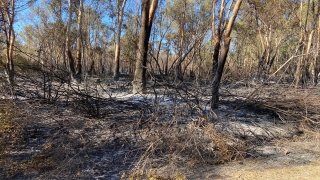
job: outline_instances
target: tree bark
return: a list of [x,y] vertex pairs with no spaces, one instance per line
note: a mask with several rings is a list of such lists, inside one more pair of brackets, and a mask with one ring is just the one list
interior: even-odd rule
[[[219,93],[220,83],[223,71],[226,61],[229,50],[231,39],[230,35],[237,15],[243,0],[237,0],[237,1],[233,9],[233,11],[232,15],[229,20],[230,21],[225,20],[223,21],[228,23],[225,28],[221,29],[221,25],[218,25],[218,27],[217,31],[223,33],[221,32],[225,31],[224,34],[223,39],[224,37],[224,42],[221,51],[219,55],[217,67],[216,71],[213,75],[212,91],[211,108],[211,109],[215,109],[218,108],[219,97]],[[220,15],[220,19],[219,22],[222,22],[223,15]],[[214,18],[213,21],[215,20]]]
[[68,19],[67,23],[66,38],[66,51],[69,62],[70,74],[71,74],[71,78],[72,80],[75,74],[76,74],[75,65],[75,61],[71,51],[70,42],[70,33],[71,29],[72,13],[72,0],[68,0]]
[[71,77],[71,80],[75,80],[79,83],[81,83],[82,75],[82,30],[81,32],[82,24],[82,20],[83,4],[84,0],[80,0],[80,2],[78,12],[78,17],[77,21],[78,29],[76,44],[76,60],[74,57],[71,50],[70,43],[71,24],[72,20],[72,0],[68,0],[68,5],[69,3],[68,10],[68,19],[67,23],[66,40],[66,51],[69,61],[69,65]]
[[179,29],[180,33],[180,39],[179,46],[178,59],[177,64],[175,69],[175,73],[176,79],[180,80],[181,81],[183,80],[182,65],[183,60],[184,62],[183,52],[184,48],[185,34],[185,30],[184,25],[185,27],[186,16],[185,12],[187,7],[187,3],[188,2],[184,1],[183,8],[182,16],[182,20],[181,20]]
[[4,13],[5,18],[7,22],[7,27],[9,27],[5,29],[6,37],[6,63],[4,64],[8,82],[9,82],[11,89],[11,94],[13,95],[14,90],[13,85],[14,87],[14,77],[15,73],[14,72],[13,53],[15,40],[15,34],[13,25],[15,16],[15,0],[11,0],[9,7],[6,1],[2,0],[1,1],[1,6],[3,7]]
[[133,85],[133,93],[145,93],[146,89],[146,77],[148,50],[148,45],[151,32],[153,18],[158,4],[158,0],[143,0],[142,3],[141,27],[139,37],[138,49],[139,48],[138,58],[136,62],[136,67],[134,77],[134,79],[132,83]]
[[121,7],[121,9],[119,8],[120,2],[120,0],[117,0],[117,30],[116,34],[115,51],[114,67],[113,76],[114,80],[118,80],[119,78],[120,70],[119,72],[120,66],[120,51],[121,47],[120,42],[121,33],[121,29],[123,18],[124,10],[126,2],[126,0],[123,0]]
[[83,16],[82,18],[83,6],[84,0],[80,0],[80,2],[78,12],[78,33],[77,37],[76,58],[76,77],[75,77],[78,83],[80,83],[82,78],[81,75],[82,77],[82,22]]
[[221,52],[220,58],[217,64],[216,73],[216,74],[213,79],[212,95],[212,99],[211,108],[213,109],[218,108],[219,98],[219,94],[220,82],[222,77],[224,66],[226,62],[227,56],[229,51],[229,47],[231,40],[230,36],[229,38],[225,39],[224,41],[224,45]]
[[[308,46],[308,42],[306,42],[307,44],[307,46],[306,46],[304,41],[309,41],[308,35],[308,31],[307,27],[309,14],[310,0],[308,0],[307,3],[307,7],[306,18],[305,18],[303,23],[302,19],[303,11],[303,5],[304,1],[301,1],[300,4],[300,17],[301,15],[300,22],[300,39],[298,43],[297,53],[298,51],[302,54],[307,51],[309,44]],[[306,60],[308,60],[307,57],[303,56],[302,55],[298,61],[295,74],[295,88],[299,88],[298,87],[301,82],[302,86],[305,86],[305,83],[304,76],[306,72],[305,73]]]
[[[318,75],[320,70],[319,63],[319,55],[317,51],[314,56],[313,65],[313,84],[315,87],[318,83]],[[316,18],[318,27],[317,25],[317,40],[316,49],[319,50],[320,46],[320,0],[318,0],[318,4]]]

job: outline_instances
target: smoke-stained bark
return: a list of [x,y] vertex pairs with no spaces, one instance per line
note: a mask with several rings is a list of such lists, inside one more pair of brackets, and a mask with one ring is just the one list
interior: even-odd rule
[[72,53],[71,46],[70,38],[71,34],[72,12],[72,0],[68,0],[68,17],[66,35],[66,51],[69,61],[69,66],[72,80],[76,80],[79,84],[81,82],[82,70],[82,61],[81,63],[82,55],[82,30],[81,32],[82,26],[82,18],[83,6],[84,0],[80,0],[79,2],[78,15],[77,23],[78,29],[76,43],[76,60],[74,57]]
[[78,82],[81,82],[82,70],[82,30],[83,12],[83,6],[84,0],[80,0],[79,4],[78,15],[78,27],[77,42],[76,53],[77,51],[76,58],[76,78]]
[[71,72],[71,76],[76,74],[75,65],[75,61],[71,51],[70,42],[71,27],[72,19],[72,0],[68,0],[68,19],[67,23],[66,38],[66,51],[69,62],[69,67]]
[[[320,71],[319,58],[319,54],[317,53],[315,53],[313,63],[313,84],[315,87],[318,83],[318,75]],[[318,4],[316,17],[317,27],[317,34],[316,49],[319,50],[320,46],[320,0],[318,0]]]
[[[217,68],[213,67],[214,72],[213,73],[212,92],[211,109],[214,109],[218,107],[219,97],[219,93],[220,83],[224,67],[227,57],[229,50],[231,39],[230,35],[236,18],[239,10],[242,3],[242,0],[237,0],[233,8],[232,15],[229,20],[225,18],[223,14],[225,12],[220,13],[220,15],[217,29],[216,30],[215,36],[220,36],[215,39],[215,44],[217,44],[217,46],[221,46],[221,50],[218,57]],[[224,10],[225,5],[223,0],[221,6],[223,6],[219,9]],[[214,58],[216,58],[217,54],[214,54]],[[211,20],[215,22],[215,19]],[[214,47],[214,48],[216,52],[216,47]],[[213,12],[214,14],[214,10],[213,8]],[[222,46],[220,45],[223,44]]]
[[2,18],[4,19],[6,24],[4,28],[6,41],[6,60],[5,64],[4,64],[7,77],[7,79],[11,87],[11,92],[13,95],[14,75],[14,70],[13,55],[15,39],[15,33],[13,25],[14,24],[15,12],[15,0],[7,1],[1,0],[2,12],[4,17]]
[[120,53],[121,47],[120,43],[121,31],[121,26],[122,26],[124,10],[127,0],[123,0],[121,7],[119,7],[120,5],[120,0],[117,0],[117,29],[116,36],[115,49],[115,53],[114,66],[113,75],[115,80],[118,80],[120,72],[119,70],[120,68]]
[[133,85],[133,93],[145,93],[146,89],[146,77],[148,50],[148,45],[151,32],[152,24],[155,13],[157,8],[158,2],[158,0],[143,0],[142,3],[142,8],[141,25],[139,37],[138,48],[139,49],[138,56],[136,63],[136,68],[135,70],[134,79],[132,83]]

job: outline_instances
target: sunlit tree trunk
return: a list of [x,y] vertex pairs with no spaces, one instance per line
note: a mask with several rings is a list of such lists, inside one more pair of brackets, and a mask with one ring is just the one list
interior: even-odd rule
[[76,60],[72,54],[72,52],[70,42],[71,27],[72,19],[72,0],[68,0],[68,19],[67,23],[66,40],[66,48],[67,54],[69,61],[69,65],[71,77],[71,80],[75,80],[79,83],[81,82],[82,70],[82,60],[81,62],[82,56],[82,30],[81,32],[82,26],[82,19],[83,5],[83,1],[85,0],[80,0],[79,2],[78,17],[77,22],[78,30],[76,44]]
[[134,77],[134,79],[132,83],[133,85],[133,93],[145,93],[146,89],[146,77],[148,50],[148,45],[151,32],[152,24],[155,12],[158,4],[158,0],[143,0],[142,3],[142,10],[141,25],[139,37],[138,48],[139,49],[138,56],[136,63],[136,67]]
[[[242,3],[242,0],[237,0],[233,8],[232,15],[229,20],[225,19],[224,15],[222,14],[223,15],[220,14],[217,31],[221,34],[223,34],[220,39],[224,42],[223,43],[221,51],[219,54],[218,58],[217,67],[215,72],[213,72],[212,93],[211,105],[211,109],[214,109],[218,107],[219,97],[219,93],[220,83],[224,67],[227,57],[229,50],[231,39],[230,35],[236,18],[239,10]],[[223,3],[220,10],[224,10],[225,5],[223,0],[222,4]],[[211,20],[215,22],[215,19]],[[227,23],[223,25],[222,24],[222,23]],[[221,44],[222,42],[218,42]]]
[[[219,55],[220,49],[221,36],[221,32],[220,31],[221,27],[216,28],[215,21],[215,13],[217,0],[213,0],[212,5],[212,26],[212,34],[213,52],[213,60],[212,73],[215,74],[217,69]],[[224,7],[224,5],[222,1],[221,6]],[[220,20],[218,21],[221,21],[221,18],[219,18]],[[223,10],[222,8],[221,9]]]
[[[61,43],[62,53],[63,68],[66,68],[67,70],[67,59],[65,51],[66,53],[66,46],[65,42],[61,41],[63,42],[59,42]],[[65,29],[63,22],[63,16],[62,18],[63,11],[62,13],[63,9],[62,4],[63,4],[60,0],[59,3],[60,6],[59,11],[59,22],[60,22],[62,26],[61,26],[65,31],[64,27]]]
[[317,33],[316,48],[316,52],[314,53],[313,66],[313,84],[315,87],[318,83],[318,75],[320,70],[319,61],[319,51],[318,53],[320,46],[320,0],[318,0],[317,12],[316,16],[317,28]]
[[6,63],[4,64],[7,77],[7,79],[11,87],[11,92],[13,95],[14,75],[14,71],[13,54],[15,39],[15,34],[13,25],[15,16],[15,0],[7,1],[1,0],[1,5],[3,9],[4,17],[5,21],[6,19],[6,24],[4,28],[5,33],[6,37]]
[[75,66],[75,61],[73,56],[72,53],[70,45],[70,37],[71,31],[72,15],[72,0],[68,0],[68,19],[67,23],[66,38],[66,51],[69,62],[69,66],[71,75],[71,79],[73,79],[73,77],[76,73]]
[[118,80],[119,78],[120,70],[119,72],[120,66],[120,52],[121,44],[120,46],[121,28],[123,19],[124,9],[127,1],[125,0],[123,0],[121,7],[119,7],[120,5],[120,0],[117,0],[117,30],[116,34],[115,51],[114,68],[113,74],[114,80]]
[[80,0],[80,2],[78,12],[78,21],[77,19],[78,27],[77,42],[76,53],[76,80],[79,82],[81,82],[82,76],[82,44],[82,28],[83,10],[83,6],[84,0]]
[[177,64],[175,70],[175,75],[179,80],[183,80],[182,65],[184,59],[183,55],[185,39],[185,25],[186,17],[187,3],[185,0],[182,6],[183,10],[182,11],[182,20],[180,22],[180,28],[179,26],[180,36],[179,46],[178,59]]
[[298,61],[296,68],[295,77],[295,87],[297,88],[301,82],[303,87],[306,86],[306,76],[307,71],[306,67],[308,63],[307,63],[309,56],[310,49],[309,49],[313,34],[313,33],[312,29],[309,34],[307,27],[309,14],[310,2],[310,0],[308,0],[307,3],[307,10],[306,15],[304,20],[304,22],[302,18],[303,16],[303,7],[304,1],[301,1],[300,8],[300,39],[298,43],[297,53],[306,54],[306,56],[301,56]]
[[170,42],[168,42],[167,45],[166,54],[164,66],[164,73],[166,77],[168,74],[168,70],[169,64],[168,66],[169,61],[170,51]]

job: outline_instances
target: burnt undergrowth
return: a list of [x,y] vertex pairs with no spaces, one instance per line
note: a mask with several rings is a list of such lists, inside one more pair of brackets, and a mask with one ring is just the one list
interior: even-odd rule
[[[276,124],[294,123],[300,131],[307,128],[315,129],[319,124],[319,94],[317,89],[299,90],[277,89],[277,87],[269,87],[258,92],[251,98],[247,98],[247,91],[253,90],[244,85],[234,89],[230,86],[222,88],[220,108],[216,111],[208,110],[210,99],[210,86],[205,86],[193,82],[185,83],[178,83],[160,82],[161,86],[151,81],[149,88],[150,97],[142,95],[133,95],[126,99],[117,98],[117,95],[128,91],[128,81],[114,82],[108,79],[88,80],[79,85],[68,80],[62,80],[51,73],[43,79],[43,72],[39,72],[39,76],[29,77],[22,73],[18,75],[14,95],[11,100],[1,101],[0,152],[0,178],[5,179],[121,179],[144,179],[148,178],[169,179],[187,179],[182,170],[190,169],[203,165],[214,165],[250,157],[255,146],[269,142],[278,136],[251,135],[245,128],[242,132],[235,132],[231,123],[238,123],[252,125],[267,121]],[[2,82],[2,94],[8,97],[6,83]]]

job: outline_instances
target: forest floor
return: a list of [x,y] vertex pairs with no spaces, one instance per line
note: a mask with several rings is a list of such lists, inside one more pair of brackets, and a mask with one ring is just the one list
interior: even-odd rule
[[55,99],[51,100],[41,98],[42,88],[34,88],[35,81],[20,80],[25,84],[16,88],[18,96],[15,100],[2,100],[0,110],[0,179],[157,179],[161,180],[170,179],[314,179],[320,175],[320,88],[295,89],[287,85],[275,83],[266,84],[244,83],[224,84],[221,89],[221,102],[218,110],[209,111],[210,88],[203,86],[184,84],[176,88],[169,86],[152,88],[148,95],[130,95],[130,83],[124,81],[115,83],[108,81],[98,82],[91,80],[92,84],[75,88],[65,87],[57,85]]
[[190,175],[190,179],[219,179],[252,180],[260,179],[281,180],[302,180],[300,179],[308,180],[319,179],[320,175],[320,142],[319,138],[315,138],[315,139],[308,137],[308,140],[299,138],[294,140],[277,140],[277,142],[268,144],[258,148],[257,149],[264,151],[261,155],[254,158],[248,158],[241,161],[232,162],[220,165],[214,167],[210,166],[205,166],[194,170],[194,175]]

